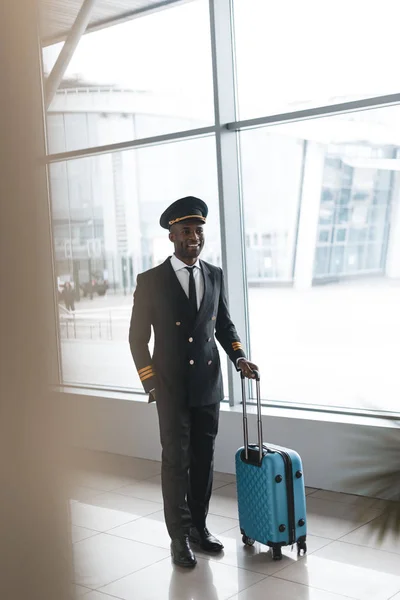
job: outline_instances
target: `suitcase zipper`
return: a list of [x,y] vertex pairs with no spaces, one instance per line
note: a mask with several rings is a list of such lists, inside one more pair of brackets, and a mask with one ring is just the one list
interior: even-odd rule
[[294,493],[293,482],[293,475],[292,462],[289,454],[281,450],[276,449],[270,447],[269,449],[281,455],[283,459],[285,467],[286,482],[287,494],[288,512],[288,516],[289,538],[288,545],[294,544],[296,542],[295,519]]
[[286,476],[286,480],[288,503],[288,510],[289,536],[289,544],[294,544],[296,540],[295,525],[295,515],[294,496],[293,479],[293,475],[292,462],[290,456],[286,452],[282,451],[281,454],[285,463]]

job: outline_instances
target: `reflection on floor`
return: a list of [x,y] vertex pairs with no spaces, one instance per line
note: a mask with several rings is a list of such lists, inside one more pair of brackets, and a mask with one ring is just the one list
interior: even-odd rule
[[307,488],[308,523],[308,555],[297,559],[295,549],[286,548],[282,562],[273,562],[267,548],[257,544],[253,548],[243,547],[238,527],[235,480],[233,475],[216,473],[208,526],[224,542],[225,550],[221,556],[212,557],[197,552],[198,567],[188,572],[171,565],[169,543],[164,523],[160,482],[160,463],[108,454],[96,454],[80,466],[74,478],[71,502],[71,521],[74,550],[76,595],[87,600],[210,600],[338,600],[343,597],[364,600],[400,600],[400,543],[389,537],[380,546],[371,529],[370,521],[379,518],[383,502]]

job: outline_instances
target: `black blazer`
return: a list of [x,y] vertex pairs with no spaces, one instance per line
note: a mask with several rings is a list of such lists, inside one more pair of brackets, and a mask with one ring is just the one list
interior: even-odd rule
[[[189,406],[203,406],[220,402],[224,396],[219,353],[215,342],[216,338],[234,363],[240,357],[245,357],[239,337],[229,314],[221,269],[205,262],[200,261],[204,282],[204,297],[194,322],[190,319],[189,301],[168,258],[163,264],[138,275],[130,326],[129,341],[132,355],[145,391],[148,392],[155,388],[158,402],[187,402]],[[152,327],[154,334],[154,350],[151,357],[149,348]]]

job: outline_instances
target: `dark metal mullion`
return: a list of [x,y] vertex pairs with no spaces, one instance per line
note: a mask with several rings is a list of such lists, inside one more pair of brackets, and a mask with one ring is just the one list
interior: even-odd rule
[[174,133],[164,134],[147,138],[143,138],[139,139],[93,147],[86,148],[48,155],[46,159],[46,163],[52,163],[105,154],[144,147],[160,145],[166,143],[195,138],[215,134],[216,129],[214,125],[191,130],[187,130]]
[[236,130],[260,127],[264,125],[274,125],[310,119],[325,117],[340,114],[389,106],[400,104],[400,93],[387,95],[328,105],[296,111],[280,113],[261,117],[228,123],[226,127],[231,130]]

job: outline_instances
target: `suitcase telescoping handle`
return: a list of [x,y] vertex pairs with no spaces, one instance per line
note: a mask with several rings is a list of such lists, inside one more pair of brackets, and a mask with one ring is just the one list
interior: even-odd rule
[[[257,422],[258,436],[259,462],[261,465],[263,454],[263,435],[262,431],[261,408],[260,381],[260,371],[254,370],[256,384],[257,406]],[[243,417],[244,447],[246,462],[249,457],[248,428],[247,410],[246,389],[245,376],[241,371],[242,395]]]

